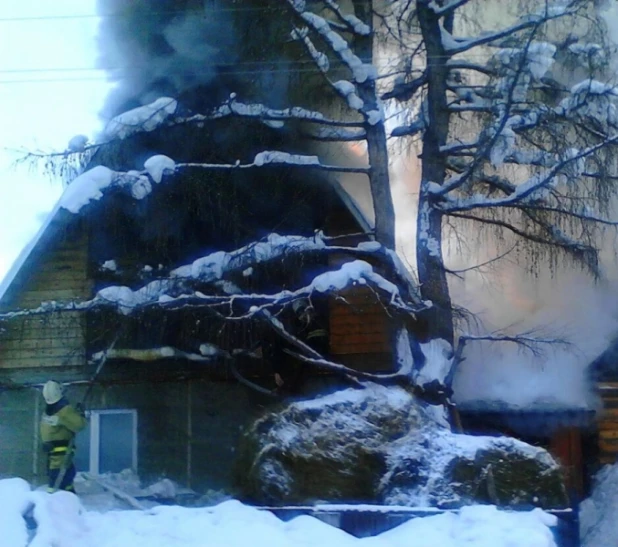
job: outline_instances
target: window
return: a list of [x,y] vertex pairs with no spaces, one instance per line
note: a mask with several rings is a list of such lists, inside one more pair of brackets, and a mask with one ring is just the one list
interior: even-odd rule
[[75,462],[78,471],[87,471],[96,475],[106,473],[116,473],[126,469],[137,471],[137,410],[94,410],[89,412],[89,425],[79,433],[76,439],[77,448]]

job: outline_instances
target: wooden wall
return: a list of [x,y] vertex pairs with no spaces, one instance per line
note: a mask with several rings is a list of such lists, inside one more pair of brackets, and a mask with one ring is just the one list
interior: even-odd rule
[[598,386],[599,393],[602,399],[603,407],[599,414],[598,422],[599,454],[599,464],[614,464],[618,459],[618,382],[600,382]]
[[[87,271],[87,239],[84,232],[61,230],[51,226],[57,237],[51,242],[42,241],[32,252],[18,275],[10,293],[6,295],[1,304],[2,311],[37,307],[44,301],[64,301],[72,299],[86,299],[90,297],[91,287]],[[85,361],[85,323],[83,314],[76,312],[65,312],[14,319],[2,325],[7,330],[0,334],[0,369],[28,367],[82,365]]]
[[330,351],[333,355],[384,353],[390,353],[390,338],[388,320],[385,310],[374,292],[366,287],[353,287],[341,293],[341,299],[331,299],[329,307]]

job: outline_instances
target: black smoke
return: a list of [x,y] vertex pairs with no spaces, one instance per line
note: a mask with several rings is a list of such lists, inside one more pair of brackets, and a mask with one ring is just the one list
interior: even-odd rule
[[99,66],[105,69],[116,84],[102,111],[102,118],[107,119],[132,108],[149,103],[161,96],[175,97],[185,107],[193,111],[203,112],[223,102],[233,91],[240,99],[264,102],[272,106],[283,106],[286,101],[290,77],[290,59],[281,54],[281,44],[289,40],[289,22],[279,17],[282,5],[268,0],[98,0],[97,8],[102,20],[99,31]]

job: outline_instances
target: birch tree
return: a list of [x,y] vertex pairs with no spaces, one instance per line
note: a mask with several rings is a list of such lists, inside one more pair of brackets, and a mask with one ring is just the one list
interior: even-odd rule
[[497,236],[510,242],[521,241],[530,260],[540,257],[546,267],[559,255],[586,269],[594,277],[599,277],[599,250],[603,229],[617,225],[610,202],[616,187],[616,88],[608,77],[607,62],[611,53],[594,3],[575,0],[518,3],[518,16],[512,20],[496,17],[495,28],[483,28],[475,35],[462,35],[461,30],[475,28],[466,21],[492,7],[488,3],[469,0],[391,2],[389,16],[382,19],[420,31],[420,39],[414,43],[399,42],[401,55],[413,68],[384,95],[407,108],[412,118],[392,131],[393,136],[417,139],[421,150],[422,172],[419,195],[416,244],[418,275],[422,298],[434,303],[426,318],[431,337],[443,338],[452,344],[455,337],[453,310],[444,253],[445,230],[450,222],[461,235],[490,227]]

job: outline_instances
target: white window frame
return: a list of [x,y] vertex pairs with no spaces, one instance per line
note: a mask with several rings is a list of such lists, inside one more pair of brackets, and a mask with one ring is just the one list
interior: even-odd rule
[[133,441],[132,452],[132,462],[131,469],[137,473],[138,454],[137,447],[138,442],[137,437],[138,421],[137,410],[133,409],[115,409],[111,410],[92,410],[86,413],[89,417],[90,427],[89,472],[94,475],[100,475],[100,419],[101,415],[120,414],[130,414],[132,417],[132,437]]

